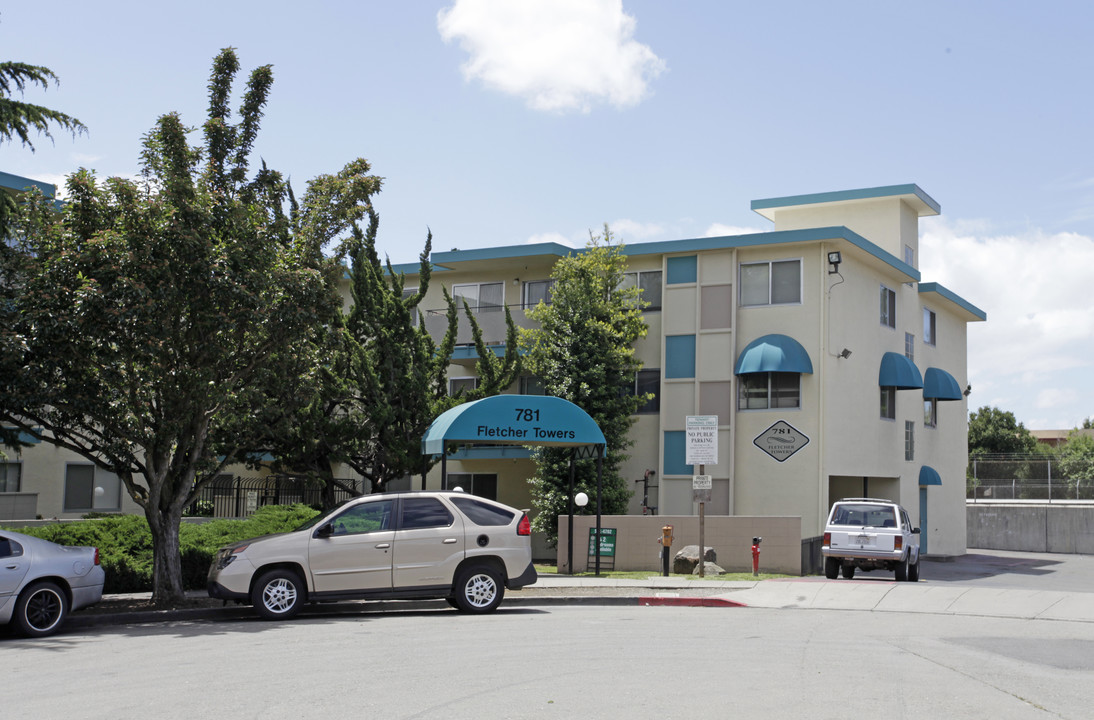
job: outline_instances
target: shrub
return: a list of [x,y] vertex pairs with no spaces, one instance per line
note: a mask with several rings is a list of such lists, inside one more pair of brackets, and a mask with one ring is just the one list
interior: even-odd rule
[[[17,529],[23,533],[64,545],[96,546],[100,551],[100,559],[106,575],[105,593],[151,592],[152,586],[152,538],[146,519],[137,515],[115,515],[80,521]],[[243,520],[217,520],[201,524],[183,523],[180,529],[180,547],[184,588],[188,590],[205,589],[207,572],[217,549],[224,545],[255,537],[293,530],[316,515],[317,511],[305,505],[297,504],[288,506],[268,506],[261,508],[251,517]]]

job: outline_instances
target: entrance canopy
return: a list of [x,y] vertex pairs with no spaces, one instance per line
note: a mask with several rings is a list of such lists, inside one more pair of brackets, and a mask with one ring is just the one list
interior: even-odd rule
[[605,445],[605,438],[594,420],[583,409],[564,399],[549,396],[508,394],[494,396],[463,404],[444,412],[430,425],[422,439],[422,453],[426,455],[444,455],[446,444],[474,443],[479,444],[571,447]]

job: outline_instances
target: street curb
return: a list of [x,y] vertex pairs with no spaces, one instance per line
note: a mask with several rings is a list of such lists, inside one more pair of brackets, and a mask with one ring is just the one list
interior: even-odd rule
[[648,606],[700,607],[748,607],[747,604],[716,597],[669,597],[658,596],[654,597],[638,597],[639,605]]

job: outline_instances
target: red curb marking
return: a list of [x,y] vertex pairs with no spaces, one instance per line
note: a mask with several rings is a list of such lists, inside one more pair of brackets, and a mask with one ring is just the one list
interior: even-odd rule
[[734,601],[719,598],[701,597],[696,598],[678,597],[639,597],[639,604],[645,606],[673,606],[696,607],[748,607],[746,604]]

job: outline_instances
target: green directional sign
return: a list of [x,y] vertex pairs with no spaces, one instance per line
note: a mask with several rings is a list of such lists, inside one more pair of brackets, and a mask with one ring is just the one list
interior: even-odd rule
[[[600,550],[599,557],[614,557],[616,552],[616,529],[612,528],[601,528],[601,533],[599,546]],[[589,547],[588,554],[591,558],[596,556],[596,528],[594,527],[589,529]]]

